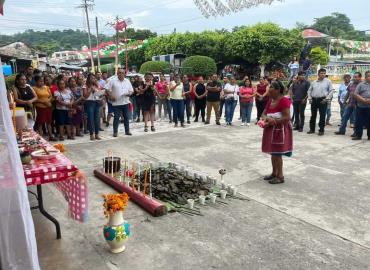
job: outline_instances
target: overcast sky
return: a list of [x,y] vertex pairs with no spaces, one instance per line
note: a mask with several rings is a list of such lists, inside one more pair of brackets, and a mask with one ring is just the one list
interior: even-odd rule
[[[105,25],[117,15],[124,18],[129,16],[133,21],[133,27],[150,29],[161,34],[168,34],[176,28],[177,32],[211,30],[225,28],[230,29],[235,26],[242,25],[250,25],[259,22],[274,22],[288,28],[293,27],[297,21],[311,24],[314,18],[325,16],[333,12],[345,13],[349,16],[356,29],[363,30],[370,30],[370,0],[286,0],[281,2],[277,1],[270,6],[263,5],[223,17],[204,19],[192,0],[95,0],[95,5],[91,13],[91,21],[98,15],[101,33],[109,34],[113,32],[110,27]],[[75,0],[6,0],[4,10],[6,16],[0,16],[0,34],[7,34],[21,32],[30,28],[35,30],[77,28],[86,30],[86,24],[84,20],[82,10],[77,8],[81,1]]]

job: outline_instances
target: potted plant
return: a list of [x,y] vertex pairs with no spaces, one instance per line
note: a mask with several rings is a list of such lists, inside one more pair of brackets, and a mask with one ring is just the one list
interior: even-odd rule
[[125,251],[125,241],[130,234],[129,224],[125,221],[123,217],[123,213],[128,203],[129,198],[127,194],[123,193],[124,194],[109,194],[103,195],[104,201],[103,205],[104,207],[104,214],[108,219],[108,223],[104,226],[103,233],[105,239],[109,246],[112,253],[119,253]]

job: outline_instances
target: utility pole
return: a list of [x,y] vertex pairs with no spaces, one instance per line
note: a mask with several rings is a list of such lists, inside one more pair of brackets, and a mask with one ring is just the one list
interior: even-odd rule
[[118,15],[117,15],[114,21],[114,22],[107,23],[106,25],[109,25],[114,27],[116,32],[115,40],[116,46],[115,64],[115,74],[117,74],[119,62],[119,54],[118,56],[119,50],[119,30],[117,24],[123,19],[120,19]]
[[88,9],[93,7],[94,3],[94,0],[83,0],[82,5],[81,5],[78,7],[84,9],[86,17],[87,24],[88,30],[88,39],[89,43],[90,57],[92,72],[95,73],[95,70],[93,56],[91,39],[90,26],[88,11]]
[[100,56],[99,42],[99,38],[98,23],[98,19],[96,16],[95,20],[96,18],[96,41],[97,51],[98,49],[97,54],[98,65],[98,69],[99,73],[101,71]]

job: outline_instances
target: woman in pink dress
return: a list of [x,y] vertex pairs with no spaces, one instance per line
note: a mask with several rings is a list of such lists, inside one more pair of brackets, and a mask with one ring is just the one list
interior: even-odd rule
[[291,156],[292,154],[293,147],[292,126],[290,120],[290,109],[291,103],[290,99],[284,96],[284,85],[279,81],[273,81],[269,88],[269,94],[270,98],[262,115],[263,121],[262,125],[264,128],[262,143],[262,152],[267,153],[271,155],[272,169],[272,174],[264,177],[264,180],[269,181],[270,184],[277,184],[284,183],[283,166],[283,161],[282,156]]

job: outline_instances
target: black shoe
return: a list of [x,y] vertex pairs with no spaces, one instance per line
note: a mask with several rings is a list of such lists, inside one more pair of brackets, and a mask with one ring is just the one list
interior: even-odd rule
[[183,123],[181,123],[181,127],[183,127],[184,129],[185,125],[184,123]]
[[284,183],[284,178],[285,177],[281,178],[276,177],[268,182],[271,184],[280,184]]
[[144,132],[148,132],[148,127],[146,125],[144,128]]
[[352,140],[362,140],[362,138],[358,137],[353,137]]
[[132,133],[130,132],[125,133],[126,136],[132,136]]
[[140,119],[138,117],[136,121],[138,124],[140,121]]
[[314,134],[316,132],[311,130],[306,133],[308,134]]
[[323,136],[324,135],[324,131],[319,131],[318,134],[318,136]]
[[203,117],[202,121],[204,124],[206,122],[204,118]]
[[345,135],[345,133],[338,131],[334,133],[336,134],[334,135]]
[[104,126],[109,127],[109,122],[106,122],[106,125]]
[[156,130],[154,126],[151,126],[151,131],[153,132],[157,131]]
[[298,132],[303,132],[303,129],[299,129]]
[[118,137],[118,135],[119,134],[115,133],[114,132],[113,137]]
[[206,125],[209,125],[210,123],[211,122],[207,121],[203,123]]
[[218,121],[216,121],[216,125],[220,125],[222,124]]
[[271,175],[264,176],[263,179],[263,180],[268,181],[273,179],[277,176],[275,176],[271,174]]
[[197,117],[194,121],[194,122],[198,122],[198,121]]
[[172,124],[172,120],[170,120],[169,123]]
[[350,136],[350,137],[355,138],[353,137],[357,137],[355,133]]
[[99,131],[104,131],[104,129],[100,128],[99,127]]
[[299,127],[294,127],[293,131],[294,130],[295,131],[299,130]]
[[190,120],[187,120],[187,124],[191,124]]

